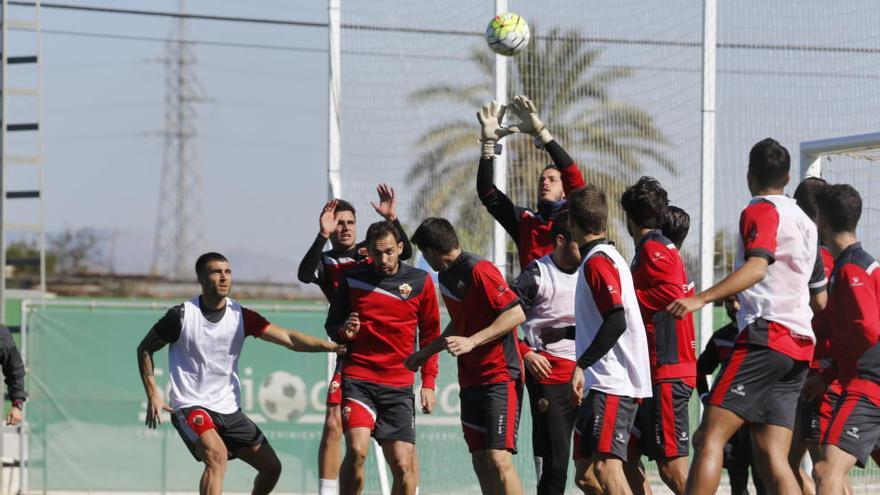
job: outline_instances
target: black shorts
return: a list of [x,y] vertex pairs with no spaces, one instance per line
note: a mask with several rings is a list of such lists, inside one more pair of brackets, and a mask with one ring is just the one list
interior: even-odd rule
[[767,347],[743,342],[737,342],[731,355],[728,359],[713,386],[708,400],[709,404],[729,410],[750,423],[779,425],[793,430],[795,421],[800,392],[808,370],[808,362],[796,360],[784,354]]
[[521,381],[508,381],[464,388],[460,391],[461,421],[465,440],[471,453],[484,450],[507,450],[515,454],[523,393],[523,385]]
[[358,427],[370,428],[373,437],[377,440],[397,440],[415,444],[415,399],[412,387],[394,387],[343,377],[342,384],[342,418],[344,431]]
[[577,459],[590,457],[595,453],[611,454],[625,462],[627,458],[627,448],[631,433],[633,429],[638,408],[638,399],[628,397],[609,394],[591,389],[581,404],[575,426],[573,457]]
[[844,390],[840,397],[827,431],[823,437],[822,444],[834,445],[855,457],[859,467],[864,468],[868,458],[875,449],[880,438],[880,408],[867,397],[860,394],[851,394]]
[[644,399],[638,409],[636,424],[640,433],[639,445],[643,453],[651,460],[669,460],[679,457],[686,457],[689,453],[689,402],[694,389],[680,380],[670,380],[653,385],[653,397]]
[[171,420],[173,425],[196,460],[201,461],[196,454],[196,442],[201,435],[208,430],[216,430],[226,447],[229,459],[234,459],[237,451],[243,448],[268,443],[258,426],[239,409],[231,414],[218,413],[198,406],[180,408],[172,413]]
[[802,401],[799,405],[799,412],[801,424],[801,438],[803,442],[814,444],[819,444],[831,421],[834,410],[839,399],[839,395],[831,391],[827,391],[822,394],[813,400],[808,402]]

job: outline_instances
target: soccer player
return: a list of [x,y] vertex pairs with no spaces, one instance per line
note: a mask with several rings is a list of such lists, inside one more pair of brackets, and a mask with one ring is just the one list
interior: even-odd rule
[[[349,349],[342,366],[342,416],[347,448],[342,467],[340,492],[344,494],[359,494],[364,486],[363,467],[370,448],[371,435],[378,441],[391,468],[394,479],[392,494],[415,494],[417,478],[413,463],[415,438],[414,375],[404,367],[403,360],[413,352],[416,339],[422,348],[441,335],[438,302],[432,279],[427,272],[399,263],[399,255],[403,248],[400,233],[392,222],[373,223],[366,234],[371,264],[351,269],[346,273],[332,300],[326,324],[327,333],[336,341],[347,342]],[[438,369],[435,356],[422,367],[421,405],[424,412],[430,413],[435,403],[434,387]]]
[[[151,329],[137,348],[139,370],[147,397],[146,426],[153,428],[160,424],[163,411],[171,413],[172,423],[194,457],[205,465],[200,484],[200,494],[221,494],[228,459],[240,458],[258,470],[252,493],[258,494],[270,493],[280,476],[281,464],[271,446],[260,430],[240,409],[240,383],[237,363],[246,337],[251,336],[300,352],[341,352],[345,347],[329,341],[309,336],[297,331],[284,329],[270,323],[259,314],[242,306],[229,297],[232,281],[231,265],[223,255],[212,252],[201,255],[196,262],[196,273],[202,290],[201,295],[171,308]],[[169,403],[165,402],[155,380],[153,353],[169,344],[168,360],[170,389]]]
[[23,412],[23,405],[27,397],[25,390],[25,367],[18,349],[15,344],[10,331],[7,327],[0,325],[0,364],[7,387],[8,398],[12,402],[4,423],[9,426],[16,426],[21,423]]
[[527,372],[526,377],[532,416],[532,440],[538,478],[538,494],[564,494],[570,454],[572,432],[578,409],[569,400],[569,381],[575,366],[575,332],[574,297],[580,258],[579,246],[572,238],[568,225],[568,213],[562,212],[553,224],[551,232],[555,245],[554,252],[531,262],[510,286],[516,292],[526,313],[526,321],[522,326],[524,340],[520,340],[520,349]]
[[690,217],[688,213],[679,207],[671,205],[667,208],[666,216],[664,216],[660,230],[665,237],[672,241],[678,250],[680,251],[684,241],[689,231],[690,225]]
[[733,353],[713,386],[700,426],[695,436],[695,456],[689,473],[686,492],[690,494],[713,494],[717,489],[721,473],[724,444],[744,423],[749,422],[762,480],[776,493],[801,493],[797,481],[787,461],[798,398],[813,351],[814,339],[810,322],[812,315],[811,306],[819,310],[824,306],[825,296],[821,261],[817,259],[818,240],[815,226],[792,199],[782,193],[789,180],[790,158],[787,150],[770,137],[755,144],[749,154],[747,180],[753,198],[742,212],[739,225],[740,231],[736,269],[721,281],[698,295],[676,300],[666,308],[672,315],[681,318],[705,305],[737,294],[741,305],[737,317],[739,332]]
[[[480,199],[489,212],[504,228],[517,245],[520,268],[525,268],[530,262],[554,251],[554,241],[551,235],[551,228],[555,218],[565,207],[565,197],[574,190],[584,186],[585,181],[577,165],[550,133],[538,115],[534,103],[524,96],[516,96],[509,107],[492,102],[483,106],[477,116],[481,126],[481,155],[477,176],[477,192]],[[536,145],[546,150],[553,161],[553,165],[547,165],[542,172],[539,182],[537,211],[515,205],[510,198],[498,189],[493,182],[495,146],[499,139],[515,132],[522,132],[532,136]],[[501,125],[507,108],[511,108],[521,121],[507,128]]]
[[625,190],[620,200],[626,219],[627,230],[637,246],[631,266],[633,282],[646,332],[651,365],[652,398],[644,400],[639,407],[637,424],[641,434],[639,447],[649,458],[657,462],[661,479],[676,495],[684,492],[687,475],[687,456],[689,452],[689,400],[696,385],[696,362],[694,329],[691,314],[678,321],[666,312],[666,306],[675,300],[686,296],[691,286],[683,261],[673,242],[665,237],[660,230],[667,215],[668,201],[667,193],[656,179],[643,176],[638,182]]
[[[705,376],[713,374],[718,366],[726,362],[732,352],[738,332],[736,321],[736,314],[739,308],[739,304],[735,295],[724,300],[724,306],[728,316],[731,321],[713,334],[697,361],[697,389],[701,400],[706,401],[709,395],[709,387]],[[724,457],[723,466],[727,470],[730,483],[731,495],[748,495],[749,468],[751,468],[752,478],[758,495],[764,495],[768,493],[758,474],[757,467],[753,459],[748,426],[744,425],[731,437],[724,449]]]
[[432,355],[445,349],[458,358],[458,374],[460,386],[461,420],[465,439],[472,457],[472,463],[483,493],[492,494],[520,495],[523,489],[512,461],[512,454],[516,453],[517,432],[522,400],[522,363],[517,343],[516,327],[526,319],[518,297],[509,287],[502,275],[492,263],[461,250],[455,230],[446,219],[432,217],[423,221],[411,237],[431,267],[439,273],[440,288],[452,322],[441,337],[407,358],[406,365],[411,371],[423,365]]
[[[318,284],[329,303],[346,270],[367,262],[366,250],[362,243],[356,243],[357,231],[355,208],[345,200],[335,199],[325,204],[319,217],[319,231],[313,243],[302,259],[298,269],[298,279],[303,283]],[[318,455],[319,471],[319,495],[336,495],[340,463],[340,445],[343,435],[340,409],[341,397],[341,381],[340,370],[341,362],[337,361],[337,366],[328,386],[325,419]],[[394,189],[386,184],[380,184],[376,187],[380,202],[370,204],[385,220],[393,222],[400,232],[404,247],[399,259],[404,260],[411,258],[411,245],[396,215],[396,198]],[[332,249],[323,251],[328,239]]]
[[824,239],[836,259],[831,279],[826,312],[829,318],[831,335],[830,354],[836,365],[813,377],[805,389],[808,397],[814,396],[828,385],[834,377],[839,377],[842,390],[829,425],[823,435],[820,458],[814,469],[818,495],[844,493],[845,478],[854,465],[864,468],[868,458],[880,439],[880,269],[880,264],[864,250],[856,235],[856,228],[862,211],[862,201],[857,191],[849,185],[832,185],[824,187],[818,197],[818,225]]
[[628,264],[606,238],[607,206],[605,195],[594,186],[589,185],[574,192],[569,200],[569,225],[572,236],[579,244],[582,261],[578,274],[575,298],[577,364],[570,380],[572,399],[580,406],[576,424],[575,445],[576,485],[586,493],[591,493],[598,482],[603,492],[612,495],[631,493],[624,470],[630,433],[633,428],[639,400],[651,396],[651,371],[647,338]]

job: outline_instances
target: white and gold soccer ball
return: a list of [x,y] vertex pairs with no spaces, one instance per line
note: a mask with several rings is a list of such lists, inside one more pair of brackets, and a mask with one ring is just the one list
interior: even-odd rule
[[500,14],[491,20],[486,29],[486,40],[492,50],[499,54],[506,56],[511,56],[523,50],[528,44],[530,37],[530,30],[525,20],[520,16],[511,12]]

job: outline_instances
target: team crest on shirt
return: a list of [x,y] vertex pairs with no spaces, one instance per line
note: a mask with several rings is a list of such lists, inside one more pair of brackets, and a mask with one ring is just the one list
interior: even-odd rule
[[412,288],[409,284],[405,283],[401,284],[400,284],[398,288],[402,298],[407,299],[411,293],[412,292]]
[[465,288],[465,283],[463,280],[459,280],[457,284],[457,288],[459,291],[463,291]]

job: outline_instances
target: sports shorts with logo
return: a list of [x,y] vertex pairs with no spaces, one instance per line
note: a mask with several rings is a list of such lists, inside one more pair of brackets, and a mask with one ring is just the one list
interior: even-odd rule
[[625,461],[627,457],[627,448],[632,430],[634,426],[639,404],[638,399],[624,396],[614,395],[591,389],[581,404],[575,426],[573,458],[578,459],[590,457],[595,453],[611,454]]
[[859,467],[864,468],[868,458],[875,449],[880,438],[880,406],[864,395],[857,393],[851,393],[844,390],[839,399],[828,428],[823,437],[822,444],[834,445],[855,457]]
[[369,428],[375,440],[397,440],[415,444],[415,397],[411,386],[396,387],[343,377],[342,382],[342,419],[344,431],[359,427]]
[[229,459],[236,458],[235,453],[242,448],[260,445],[267,442],[261,430],[240,409],[230,414],[224,414],[216,412],[197,406],[180,408],[171,414],[172,423],[193,456],[201,462],[196,453],[196,442],[200,436],[209,430],[216,430],[226,447]]
[[490,449],[507,450],[516,454],[517,435],[523,395],[523,385],[521,381],[507,381],[463,388],[460,392],[461,420],[465,440],[470,452]]
[[834,410],[839,400],[839,395],[835,392],[827,390],[811,401],[802,401],[799,405],[799,410],[801,426],[801,435],[802,441],[809,443],[816,444],[820,443],[831,421]]
[[709,404],[729,410],[750,423],[771,424],[793,429],[795,421],[800,392],[808,371],[808,362],[796,360],[782,353],[764,346],[738,341],[714,384],[709,397]]
[[658,383],[653,386],[653,396],[643,400],[638,409],[636,421],[637,430],[639,434],[639,445],[643,453],[652,460],[663,459],[671,459],[689,455],[689,401],[694,389],[680,380],[671,380]]
[[341,404],[342,400],[342,389],[341,385],[342,379],[341,371],[342,365],[342,360],[341,357],[337,359],[335,369],[332,377],[328,385],[326,404],[328,406],[337,406]]

